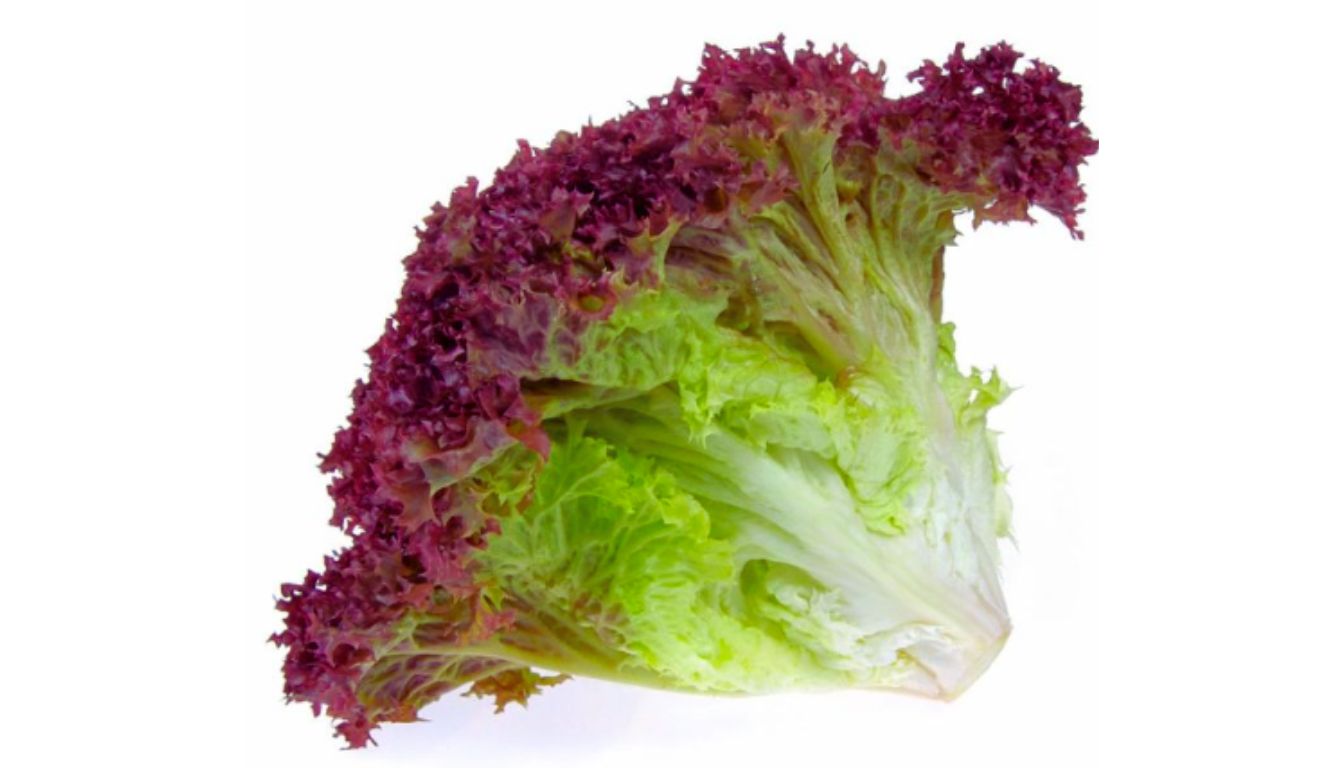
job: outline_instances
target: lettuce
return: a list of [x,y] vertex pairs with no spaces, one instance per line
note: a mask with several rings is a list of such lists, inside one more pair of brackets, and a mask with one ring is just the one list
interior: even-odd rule
[[1011,629],[998,577],[998,543],[1009,530],[1010,507],[988,412],[1010,392],[996,373],[958,368],[953,326],[941,317],[944,250],[955,240],[955,214],[970,211],[973,223],[1028,220],[1032,206],[1058,217],[1078,238],[1079,166],[1098,146],[1078,119],[1082,92],[1040,61],[1023,68],[1005,43],[967,60],[960,45],[942,67],[929,62],[909,75],[922,90],[897,100],[884,97],[884,67],[869,68],[846,48],[786,54],[781,40],[732,53],[707,47],[698,78],[617,119],[559,135],[542,151],[525,144],[486,190],[471,179],[425,220],[396,310],[353,393],[354,411],[324,458],[337,524],[352,543],[282,592],[285,693],[331,716],[351,746],[364,746],[379,723],[412,721],[423,706],[454,689],[493,698],[500,709],[572,674],[687,691],[735,693],[858,686],[953,698],[982,674]]

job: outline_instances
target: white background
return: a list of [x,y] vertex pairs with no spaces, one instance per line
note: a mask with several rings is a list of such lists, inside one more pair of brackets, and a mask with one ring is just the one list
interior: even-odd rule
[[[614,766],[798,764],[1081,766],[1245,760],[1248,764],[1338,765],[1341,673],[1341,345],[1337,75],[1324,20],[1283,2],[1263,11],[1197,13],[1166,4],[1100,12],[1075,3],[698,3],[667,4],[255,3],[248,12],[171,4],[7,6],[0,17],[0,312],[3,347],[5,522],[5,762],[18,765],[128,764]],[[395,299],[416,223],[469,174],[488,179],[521,137],[543,145],[555,131],[609,118],[694,74],[702,44],[742,47],[781,33],[888,61],[892,96],[912,90],[900,75],[964,39],[972,49],[1004,39],[1084,86],[1086,120],[1102,146],[1083,174],[1090,195],[1080,244],[1054,221],[968,231],[948,260],[946,316],[958,323],[962,365],[997,366],[1019,390],[993,416],[1011,472],[1017,547],[1008,546],[1005,582],[1016,631],[995,666],[953,705],[866,692],[722,700],[573,680],[497,717],[486,703],[451,695],[422,713],[432,722],[381,728],[376,749],[340,751],[326,720],[282,703],[273,592],[340,544],[315,461],[348,411],[348,392]]]

